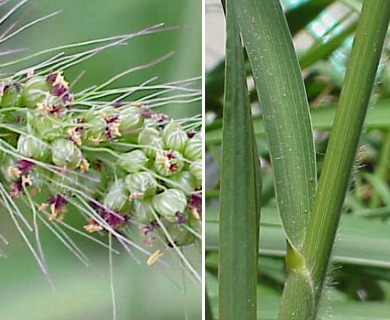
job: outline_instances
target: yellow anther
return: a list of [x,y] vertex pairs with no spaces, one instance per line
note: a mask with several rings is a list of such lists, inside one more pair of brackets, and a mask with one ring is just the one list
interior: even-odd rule
[[100,231],[104,228],[102,226],[95,224],[89,224],[82,227],[88,232],[91,233]]
[[162,256],[163,256],[163,253],[160,252],[160,250],[155,251],[153,254],[152,253],[149,257],[147,261],[147,263],[149,266],[153,264]]

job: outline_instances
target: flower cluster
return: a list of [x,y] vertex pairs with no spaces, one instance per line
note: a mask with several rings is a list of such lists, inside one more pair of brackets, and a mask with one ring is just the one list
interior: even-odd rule
[[74,97],[61,73],[56,72],[44,77],[31,74],[22,79],[0,82],[0,108],[1,134],[0,145],[1,171],[0,180],[9,187],[9,197],[23,199],[27,196],[36,202],[46,194],[46,200],[35,204],[40,212],[47,212],[48,219],[54,222],[65,218],[68,206],[81,209],[88,216],[84,228],[87,232],[116,231],[124,232],[132,224],[138,226],[145,243],[149,244],[157,238],[169,246],[181,246],[194,243],[198,237],[201,221],[202,151],[202,137],[196,126],[186,126],[185,121],[175,121],[138,103],[102,104],[87,107]]

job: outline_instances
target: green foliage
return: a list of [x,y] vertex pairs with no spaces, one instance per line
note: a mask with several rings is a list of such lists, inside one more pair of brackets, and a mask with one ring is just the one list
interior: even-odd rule
[[[225,106],[223,121],[223,133],[221,183],[220,229],[219,235],[220,239],[219,258],[219,318],[224,319],[256,319],[257,310],[256,299],[256,279],[259,223],[260,215],[260,200],[257,196],[261,189],[261,181],[256,181],[259,177],[259,163],[256,156],[257,151],[251,117],[250,105],[245,77],[243,49],[239,34],[238,24],[235,20],[236,4],[229,0],[226,4],[227,33],[228,37],[226,48]],[[233,294],[238,291],[240,295]]]
[[[386,249],[390,240],[388,226],[389,173],[388,130],[390,122],[387,116],[389,89],[386,82],[389,72],[387,62],[389,50],[385,48],[383,61],[376,76],[378,64],[387,31],[390,10],[388,1],[366,1],[358,23],[351,15],[361,6],[342,6],[343,16],[296,58],[291,43],[291,39],[278,1],[270,1],[260,5],[257,1],[243,0],[237,2],[237,17],[248,58],[245,69],[254,77],[256,90],[250,93],[252,108],[261,114],[253,118],[258,150],[262,161],[264,179],[259,249],[259,267],[257,271],[258,319],[371,319],[388,318],[386,311],[390,301],[388,276],[389,258]],[[216,300],[222,293],[217,291],[215,274],[224,266],[214,259],[227,240],[221,237],[221,217],[217,217],[213,208],[220,193],[216,190],[220,182],[223,191],[225,163],[221,163],[221,179],[212,173],[219,161],[219,145],[226,143],[220,117],[221,111],[215,102],[221,99],[219,85],[224,77],[218,65],[206,79],[206,110],[215,114],[216,118],[206,126],[206,147],[213,159],[206,162],[207,191],[206,246],[207,292],[214,318],[229,319],[216,313]],[[298,31],[317,19],[317,14],[327,15],[336,1],[309,1],[286,12],[291,35],[299,37]],[[355,44],[350,55],[349,38],[356,29]],[[346,56],[350,57],[348,70],[344,80],[344,62]],[[302,69],[307,94],[302,89],[301,73],[298,67],[298,60]],[[304,101],[307,97],[310,107],[310,116]],[[373,99],[369,99],[376,78]],[[312,138],[309,118],[315,131]],[[226,204],[221,194],[221,208]],[[341,227],[337,228],[341,211]],[[334,247],[330,266],[328,260]],[[315,188],[318,177],[321,185]],[[366,110],[368,115],[363,129]],[[364,313],[363,307],[372,311]],[[289,170],[280,170],[284,165]],[[235,189],[245,188],[244,184]],[[363,305],[358,300],[366,301]]]

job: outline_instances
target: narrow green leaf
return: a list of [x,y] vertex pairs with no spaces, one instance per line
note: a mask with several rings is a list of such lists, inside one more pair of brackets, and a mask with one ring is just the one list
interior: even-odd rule
[[[390,0],[369,0],[364,2],[357,29],[353,47],[348,65],[344,83],[336,113],[335,120],[331,133],[317,192],[303,251],[314,287],[315,307],[312,319],[315,318],[333,246],[342,207],[347,189],[354,160],[375,78],[377,68],[381,54],[387,31],[390,17]],[[296,313],[300,306],[290,305],[289,313]]]
[[287,12],[286,17],[289,27],[291,34],[294,35],[297,33],[313,20],[328,6],[334,2],[334,0],[313,0],[311,1],[301,2],[298,6]]
[[302,78],[285,17],[279,1],[275,0],[261,2],[254,0],[237,0],[237,16],[243,39],[251,65],[256,86],[259,95],[275,178],[276,193],[280,212],[287,236],[291,244],[298,249],[302,246],[316,185],[315,181],[316,173],[314,148],[309,109]]
[[255,145],[248,92],[246,85],[243,50],[236,21],[233,14],[235,7],[235,1],[227,1],[226,10],[227,40],[226,44],[225,105],[223,123],[223,133],[220,200],[219,257],[219,319],[256,319],[257,310],[256,297],[258,241],[259,210],[260,206],[258,195],[258,179],[259,164],[255,157]]
[[[390,320],[389,312],[390,306],[389,302],[366,302],[345,301],[341,302],[333,302],[328,305],[326,310],[321,315],[321,320],[335,320],[333,319],[342,320]],[[265,296],[261,296],[257,299],[266,306],[259,312],[258,320],[277,320],[277,310],[280,303],[280,298]],[[209,282],[215,282],[215,279],[211,278],[206,279]]]
[[[390,234],[390,226],[381,222],[375,220],[351,215],[343,215],[340,222],[340,230],[337,237],[333,257],[335,263],[348,264],[359,266],[377,267],[390,269]],[[280,257],[284,257],[286,253],[286,248],[285,237],[280,218],[275,208],[263,208],[261,216],[260,243],[259,251],[261,255]],[[216,209],[208,209],[207,212],[205,236],[206,238],[206,251],[213,251],[218,249],[218,217]],[[390,208],[386,208],[388,212]]]
[[355,31],[357,23],[352,23],[338,34],[326,42],[324,44],[323,40],[318,40],[318,43],[316,44],[302,55],[299,59],[301,68],[303,69],[308,67],[319,60],[327,58],[330,55]]
[[205,294],[204,292],[205,300],[205,319],[208,320],[213,320],[213,314],[212,310],[211,305],[209,294],[207,290],[207,288],[205,288]]
[[[308,319],[312,314],[313,299],[312,294],[313,289],[308,277],[305,263],[300,251],[303,245],[309,220],[316,187],[316,165],[311,123],[308,103],[299,65],[285,17],[280,2],[276,0],[261,2],[254,0],[238,0],[237,5],[237,16],[244,44],[247,51],[261,106],[266,133],[272,162],[277,202],[283,225],[288,241],[288,247],[286,259],[289,278],[285,285],[285,294],[293,295],[294,300],[290,299],[293,304],[301,297],[300,303],[303,307],[293,314],[288,314],[282,311],[279,319]],[[285,301],[284,306],[291,302]]]
[[[303,2],[292,9],[286,12],[286,18],[289,24],[290,31],[293,36],[308,25],[312,21],[329,5],[335,1],[333,0],[313,0],[311,1]],[[220,61],[213,69],[208,72],[205,81],[205,101],[207,110],[214,111],[217,115],[222,115],[222,107],[220,101],[221,96],[223,95],[224,87],[224,80],[225,60]]]
[[[376,102],[369,108],[365,125],[366,130],[387,129],[390,127],[390,99],[383,99]],[[336,105],[323,105],[325,106],[311,108],[311,115],[313,128],[319,130],[330,130],[332,127],[336,109]],[[217,144],[221,142],[222,136],[222,129],[216,124],[211,125],[213,126],[206,127],[206,146]],[[263,121],[263,119],[258,117],[253,120],[256,135],[261,137],[265,135],[265,131]]]

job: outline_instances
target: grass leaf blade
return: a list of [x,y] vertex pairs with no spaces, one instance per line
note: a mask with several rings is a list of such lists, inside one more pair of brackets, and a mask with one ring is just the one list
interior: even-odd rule
[[378,0],[376,1],[364,1],[358,24],[353,47],[347,68],[345,79],[327,149],[321,176],[305,243],[304,252],[312,278],[316,284],[315,299],[317,305],[320,298],[339,221],[342,207],[350,179],[350,176],[370,99],[377,69],[385,40],[390,18],[390,2],[386,0]]
[[220,228],[219,236],[220,240],[219,289],[219,319],[257,319],[257,309],[256,300],[258,250],[259,200],[257,191],[259,182],[256,178],[260,169],[259,164],[255,159],[255,144],[248,92],[246,85],[243,50],[236,21],[233,14],[235,6],[235,1],[228,1],[227,6],[227,25],[225,102],[222,153]]

